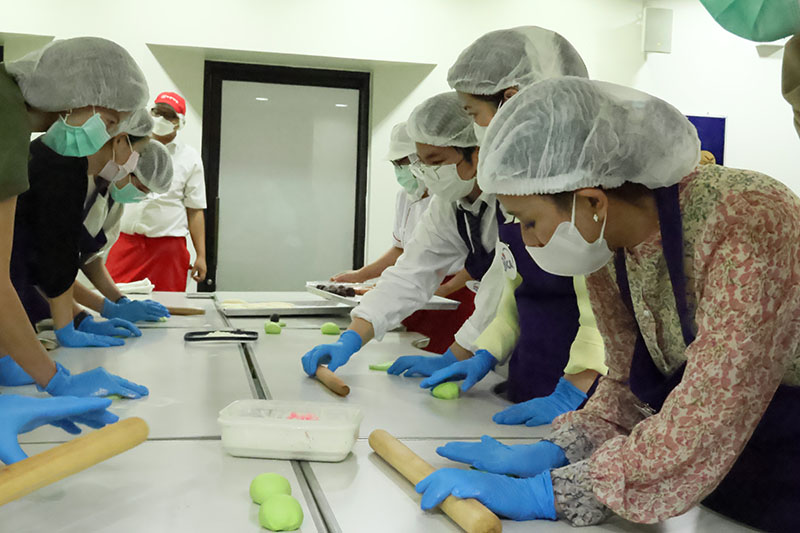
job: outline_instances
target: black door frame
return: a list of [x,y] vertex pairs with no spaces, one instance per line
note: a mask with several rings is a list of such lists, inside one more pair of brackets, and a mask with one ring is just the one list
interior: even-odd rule
[[219,191],[219,179],[222,107],[222,86],[224,80],[353,89],[359,90],[355,204],[353,262],[353,269],[363,267],[366,231],[366,206],[368,150],[370,86],[370,72],[344,71],[211,61],[205,61],[202,142],[202,157],[205,169],[206,194],[209,200],[205,218],[207,266],[208,270],[206,282],[198,285],[198,290],[202,292],[216,291],[216,276],[218,263]]

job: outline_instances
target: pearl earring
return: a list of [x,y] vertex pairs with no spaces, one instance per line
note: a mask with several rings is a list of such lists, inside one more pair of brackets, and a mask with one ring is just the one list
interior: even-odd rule
[[599,222],[599,218],[597,213],[596,212],[593,216],[594,223],[595,222]]

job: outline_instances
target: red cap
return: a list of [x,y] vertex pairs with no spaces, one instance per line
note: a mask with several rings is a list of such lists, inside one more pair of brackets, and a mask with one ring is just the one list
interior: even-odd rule
[[177,114],[186,116],[186,104],[185,99],[176,93],[172,92],[163,92],[154,100],[156,104],[162,103],[168,105],[174,109]]

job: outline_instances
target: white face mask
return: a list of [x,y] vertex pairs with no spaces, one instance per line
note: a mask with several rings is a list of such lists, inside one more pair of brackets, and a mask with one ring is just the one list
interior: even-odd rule
[[434,167],[419,163],[411,167],[415,169],[415,174],[422,179],[430,193],[440,197],[448,202],[454,202],[470,194],[475,186],[476,178],[474,177],[469,180],[463,180],[459,177],[456,164],[445,165]]
[[117,164],[115,160],[115,152],[112,146],[112,159],[108,161],[98,174],[98,176],[112,183],[125,178],[136,169],[140,155],[139,153],[133,150],[128,138],[128,143],[131,148],[131,154],[126,162],[122,165]]
[[153,132],[155,135],[163,137],[172,134],[176,130],[176,126],[170,121],[165,118],[160,116],[157,116],[153,118],[154,120],[154,127]]
[[481,126],[474,122],[473,121],[473,126],[474,132],[478,142],[478,146],[482,146],[483,144],[488,126]]
[[542,270],[554,275],[567,276],[589,275],[599,270],[607,264],[613,256],[613,252],[609,248],[604,236],[607,218],[603,222],[600,236],[594,243],[587,242],[580,233],[575,223],[575,208],[576,196],[573,200],[572,220],[559,224],[548,243],[542,247],[536,247],[526,246],[528,253]]

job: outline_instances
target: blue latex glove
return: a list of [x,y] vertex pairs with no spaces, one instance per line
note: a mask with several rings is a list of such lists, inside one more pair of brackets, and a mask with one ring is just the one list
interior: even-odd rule
[[77,329],[83,332],[114,337],[139,337],[143,334],[135,325],[128,321],[123,319],[115,318],[108,319],[104,321],[95,321],[92,316],[87,315],[80,323]]
[[550,472],[546,471],[532,478],[517,479],[502,475],[448,468],[444,468],[432,473],[417,484],[415,488],[417,492],[422,494],[421,506],[423,510],[428,510],[438,505],[450,495],[462,499],[475,498],[496,514],[519,521],[524,520],[541,519],[556,520],[554,496]]
[[450,442],[436,450],[439,455],[452,460],[468,464],[479,470],[492,473],[512,475],[520,477],[533,477],[547,470],[564,466],[568,464],[564,451],[559,446],[548,441],[542,441],[532,444],[505,445],[489,436],[484,435],[479,442]]
[[170,315],[166,307],[159,303],[152,300],[131,300],[126,297],[122,297],[116,304],[105,298],[103,308],[101,314],[104,318],[120,318],[132,322],[145,321],[156,322],[163,317],[169,317]]
[[80,423],[95,428],[99,428],[117,421],[119,417],[105,410],[111,405],[111,400],[99,398],[76,398],[72,397],[56,398],[37,398],[15,395],[0,395],[0,447],[0,461],[6,464],[11,464],[28,457],[19,446],[18,435],[32,430],[42,425],[49,424],[59,427],[72,434],[78,434],[82,430],[75,424]]
[[551,423],[557,416],[576,409],[587,399],[587,395],[562,377],[559,381],[554,392],[549,396],[533,399],[519,404],[513,405],[493,415],[493,421],[499,424],[513,425],[522,423],[530,427]]
[[[4,356],[0,358],[0,386],[19,386],[35,384],[33,378],[26,372],[9,356]],[[60,369],[68,375],[71,373],[59,363],[56,364],[57,369]]]
[[122,397],[134,399],[150,394],[147,388],[124,379],[118,376],[111,374],[101,367],[75,375],[71,375],[60,366],[56,373],[45,388],[37,387],[40,391],[45,391],[54,396],[75,396],[82,397],[118,395]]
[[405,377],[424,376],[426,377],[458,361],[458,360],[449,348],[445,353],[439,356],[402,356],[397,359],[387,371],[388,374],[397,375],[404,375]]
[[0,386],[18,386],[27,385],[35,383],[33,379],[9,356],[0,357]]
[[56,338],[61,346],[74,348],[77,347],[107,347],[124,345],[124,341],[113,337],[84,332],[75,330],[73,322],[71,320],[67,325],[55,331]]
[[461,391],[466,391],[487,375],[489,371],[495,367],[497,363],[497,359],[489,352],[485,350],[478,350],[472,358],[456,362],[441,370],[434,372],[431,376],[420,383],[420,387],[425,388],[432,388],[444,382],[464,379],[464,381],[461,386]]
[[351,330],[345,330],[335,343],[319,345],[314,348],[302,357],[302,363],[304,371],[310,376],[314,376],[317,368],[320,364],[328,364],[328,367],[332,372],[347,363],[351,356],[361,348],[362,344],[362,340],[359,334]]

